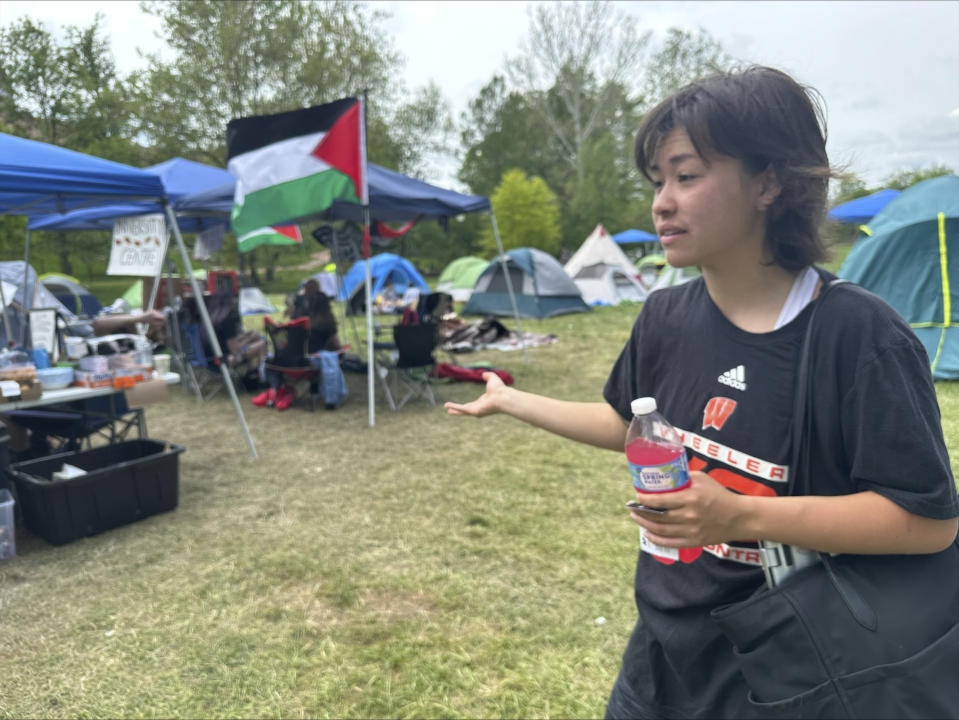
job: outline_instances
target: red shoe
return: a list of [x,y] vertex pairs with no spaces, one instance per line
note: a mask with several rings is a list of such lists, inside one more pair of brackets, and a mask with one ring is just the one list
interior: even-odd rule
[[276,394],[275,389],[271,388],[250,399],[254,405],[262,407],[265,406],[272,406],[275,400]]
[[274,407],[279,410],[283,410],[287,409],[292,405],[294,398],[294,392],[289,386],[283,385],[277,391],[274,403]]

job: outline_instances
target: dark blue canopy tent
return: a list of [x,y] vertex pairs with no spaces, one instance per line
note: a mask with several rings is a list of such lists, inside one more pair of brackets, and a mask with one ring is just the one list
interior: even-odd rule
[[[196,232],[217,224],[223,224],[223,217],[204,215],[193,215],[180,211],[179,202],[182,198],[234,181],[231,175],[227,170],[180,158],[173,158],[162,163],[145,168],[146,172],[158,175],[175,212],[180,230]],[[27,226],[32,230],[112,230],[114,218],[164,212],[162,204],[154,202],[129,203],[101,205],[55,216],[45,215],[31,216]]]
[[[451,217],[466,213],[490,211],[490,204],[487,197],[463,194],[432,185],[370,163],[368,167],[368,181],[371,216],[374,221],[386,222],[409,221],[421,216],[430,217]],[[233,207],[235,180],[230,180],[220,185],[181,199],[176,204],[177,211],[184,214],[201,213],[218,213],[229,215]],[[361,205],[337,201],[325,212],[318,214],[317,218],[363,222],[363,211]]]
[[854,199],[835,207],[827,213],[827,218],[841,223],[854,224],[862,224],[867,223],[874,217],[888,204],[900,194],[900,190],[884,189],[866,196]]
[[[181,255],[189,271],[190,264],[163,182],[158,175],[135,168],[45,143],[0,133],[0,214],[34,215],[42,213],[62,213],[94,205],[122,201],[141,201],[158,202],[161,211],[165,210],[174,231]],[[258,456],[225,365],[221,364],[225,381],[229,384],[230,394],[253,458]],[[214,335],[204,303],[198,303],[208,334]],[[26,266],[29,261],[29,233],[28,229]],[[222,356],[218,344],[213,343],[218,358]],[[200,294],[194,282],[194,293]]]

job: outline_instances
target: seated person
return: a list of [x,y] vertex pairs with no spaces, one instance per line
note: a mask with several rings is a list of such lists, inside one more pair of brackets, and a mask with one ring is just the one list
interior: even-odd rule
[[301,317],[309,318],[310,332],[308,343],[308,352],[312,353],[322,350],[336,350],[340,348],[341,344],[337,334],[338,330],[336,319],[332,311],[329,297],[319,290],[319,282],[312,278],[305,283],[302,294],[295,297],[292,310],[290,314],[293,319]]

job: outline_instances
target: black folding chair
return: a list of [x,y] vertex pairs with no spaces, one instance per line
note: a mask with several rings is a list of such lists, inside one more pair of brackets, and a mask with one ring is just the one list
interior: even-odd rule
[[[438,343],[438,327],[434,322],[408,325],[398,324],[393,326],[393,335],[395,347],[395,359],[380,353],[377,362],[386,370],[386,374],[381,376],[388,403],[393,410],[401,409],[411,398],[422,395],[432,406],[437,404],[431,388],[430,372],[437,364],[432,354]],[[402,388],[405,392],[403,396],[397,403],[392,394]]]

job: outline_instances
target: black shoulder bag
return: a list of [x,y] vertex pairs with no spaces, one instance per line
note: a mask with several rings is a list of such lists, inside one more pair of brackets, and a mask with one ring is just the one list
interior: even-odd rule
[[[745,600],[715,609],[711,615],[731,643],[748,687],[750,704],[762,718],[959,718],[959,543],[955,542],[946,550],[930,555],[833,555],[802,550],[817,559],[774,585],[764,587]],[[813,320],[835,281],[824,287],[811,315],[801,351],[794,409],[792,458],[787,494],[806,495],[812,491],[809,471],[811,413],[806,411],[812,399]],[[797,549],[779,545],[787,558]]]

